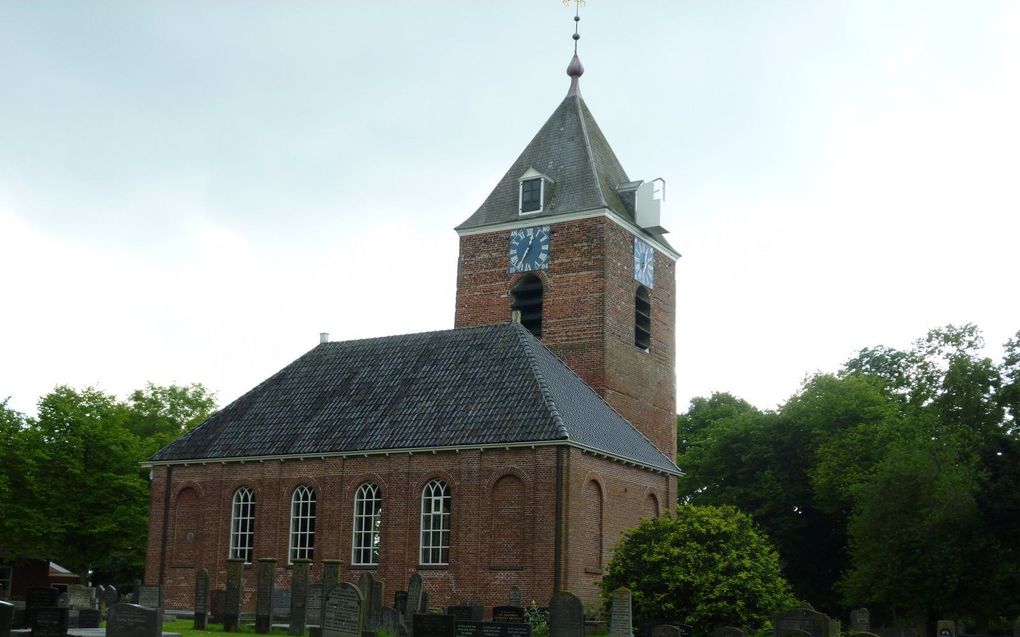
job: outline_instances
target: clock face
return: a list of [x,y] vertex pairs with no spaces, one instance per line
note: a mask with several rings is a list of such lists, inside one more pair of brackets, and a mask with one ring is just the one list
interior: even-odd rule
[[549,262],[550,240],[550,231],[549,226],[537,226],[526,228],[516,229],[511,232],[509,242],[509,273],[524,272],[547,269]]
[[634,279],[649,289],[653,288],[654,274],[654,252],[651,246],[635,236],[634,241],[633,259],[634,265]]

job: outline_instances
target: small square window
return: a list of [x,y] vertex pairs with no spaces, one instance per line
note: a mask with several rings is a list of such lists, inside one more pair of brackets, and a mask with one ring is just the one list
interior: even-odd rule
[[526,179],[521,182],[521,188],[520,199],[521,203],[520,212],[522,213],[542,211],[542,178]]

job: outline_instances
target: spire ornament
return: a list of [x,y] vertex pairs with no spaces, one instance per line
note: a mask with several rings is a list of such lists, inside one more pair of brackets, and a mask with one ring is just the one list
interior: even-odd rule
[[[579,11],[580,6],[584,4],[584,0],[572,0],[575,4],[575,14],[574,18],[575,26],[575,31],[572,37],[574,41],[574,55],[566,70],[567,74],[571,79],[570,87],[566,96],[579,96],[579,77],[583,75],[584,69],[577,54],[577,46],[580,38],[579,29],[579,24],[580,20]],[[569,6],[570,0],[563,0],[565,6]]]

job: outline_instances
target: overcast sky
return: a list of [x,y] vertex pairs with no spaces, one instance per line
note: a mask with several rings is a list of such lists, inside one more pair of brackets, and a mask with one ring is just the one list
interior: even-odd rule
[[[150,382],[204,383],[224,405],[317,344],[320,330],[338,340],[450,328],[453,321],[457,238],[452,228],[474,212],[567,91],[573,11],[558,0],[331,2],[0,2],[0,398],[25,413],[56,384],[93,385],[121,396]],[[682,257],[678,265],[678,411],[694,396],[727,390],[765,408],[786,401],[810,372],[834,370],[860,347],[882,344],[903,348],[934,326],[972,321],[984,329],[991,356],[1020,325],[1017,273],[1020,213],[1020,3],[992,1],[589,1],[581,10],[582,94],[632,180],[663,177],[668,185],[664,224]]]

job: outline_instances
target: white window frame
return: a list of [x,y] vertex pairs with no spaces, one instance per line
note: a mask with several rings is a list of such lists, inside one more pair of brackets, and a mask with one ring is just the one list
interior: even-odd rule
[[433,479],[423,488],[421,502],[420,545],[419,563],[423,565],[447,565],[449,561],[451,506],[451,499],[449,486],[441,480]]
[[228,556],[232,558],[243,558],[246,563],[252,563],[253,553],[255,495],[252,489],[248,487],[240,487],[235,493],[232,499],[230,544]]
[[352,532],[352,565],[363,566],[375,566],[379,563],[382,504],[381,492],[378,486],[369,482],[361,485],[356,492],[354,500]]
[[292,493],[291,506],[288,563],[292,564],[295,559],[313,559],[315,539],[316,494],[314,489],[307,485],[299,485]]
[[[518,180],[518,210],[519,216],[525,216],[538,214],[544,211],[545,197],[545,188],[547,183],[552,183],[552,180],[547,177],[533,168],[529,168]],[[539,196],[539,207],[537,210],[523,211],[523,188],[524,182],[533,180],[538,179],[540,183]]]

